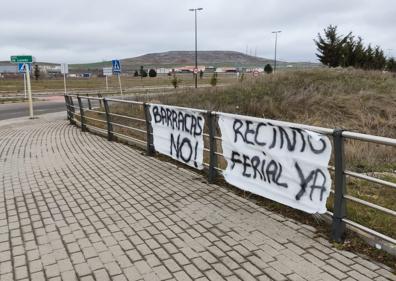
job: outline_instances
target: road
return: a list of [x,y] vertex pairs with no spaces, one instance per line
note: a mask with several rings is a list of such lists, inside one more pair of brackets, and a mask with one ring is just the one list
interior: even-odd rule
[[[49,98],[45,101],[38,101],[33,103],[34,113],[35,116],[38,115],[49,113],[57,112],[66,110],[63,96],[54,96]],[[23,102],[19,103],[0,104],[0,120],[4,120],[14,118],[29,116],[29,108],[27,102]]]
[[[35,116],[47,113],[52,113],[66,110],[63,95],[57,95],[53,93],[48,93],[40,92],[33,95],[37,98],[45,99],[47,101],[38,101],[33,104]],[[125,95],[124,97],[113,95],[110,98],[127,99],[133,99],[141,96],[152,97],[173,93],[173,87],[169,86],[162,86],[160,87],[137,87],[126,89]],[[0,104],[0,120],[3,120],[21,117],[29,116],[28,102],[22,102],[20,103],[16,103]],[[99,93],[96,89],[90,91],[84,90],[84,94],[88,93],[92,95]],[[22,94],[16,94],[14,95],[4,95],[8,97],[20,98]],[[209,87],[209,85],[200,85],[200,88],[204,88]],[[193,86],[182,86],[179,88],[190,88]],[[76,91],[70,94],[77,94],[80,92]],[[162,92],[157,92],[158,90],[162,90]],[[218,86],[224,86],[223,84]]]

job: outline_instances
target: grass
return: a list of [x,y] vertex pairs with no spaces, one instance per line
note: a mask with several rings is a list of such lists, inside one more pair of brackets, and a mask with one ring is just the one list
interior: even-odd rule
[[267,75],[257,79],[248,78],[242,83],[235,83],[231,86],[223,89],[202,90],[193,92],[189,91],[182,91],[177,94],[161,97],[160,101],[166,103],[248,115],[329,127],[341,127],[362,132],[392,137],[396,137],[396,80],[392,75],[372,72],[344,70],[339,71],[319,70],[312,71],[279,72],[275,75]]
[[[385,73],[354,70],[318,70],[311,71],[297,71],[264,76],[258,79],[252,79],[249,75],[243,83],[235,82],[228,86],[220,88],[216,87],[207,89],[180,89],[177,93],[148,98],[142,97],[141,101],[145,101],[242,114],[332,128],[339,127],[358,132],[388,137],[396,139],[396,75]],[[396,148],[352,140],[347,140],[345,145],[347,168],[360,173],[364,173],[396,183]],[[353,202],[347,202],[347,217],[352,220],[396,239],[396,218]],[[348,178],[347,187],[348,194],[396,211],[396,193],[394,189],[352,178]],[[259,199],[259,204],[276,211],[290,215],[296,211],[265,199]],[[143,117],[141,110],[137,112],[135,108],[113,104],[111,110],[119,113]],[[315,222],[310,215],[301,214],[297,216],[299,220]],[[347,247],[360,244],[351,238]],[[328,209],[332,211],[332,197],[328,202]],[[135,132],[124,131],[124,133],[139,137]],[[219,159],[219,166],[224,167],[225,163],[223,159]],[[392,267],[396,267],[395,260],[390,259]],[[124,124],[133,124],[127,120],[123,120]],[[143,123],[140,128],[145,129]],[[221,152],[219,143],[218,147]]]
[[16,103],[27,101],[23,98],[0,98],[0,104],[15,103]]
[[[159,75],[153,78],[148,77],[141,79],[140,77],[126,76],[121,76],[122,83],[122,87],[126,89],[130,88],[149,87],[157,87],[161,86],[172,87],[171,82],[172,77],[165,75]],[[100,90],[104,92],[106,91],[106,83],[104,77],[95,77],[91,78],[67,78],[67,86],[69,90]],[[31,80],[32,91],[36,92],[41,91],[47,92],[54,91],[63,91],[64,87],[63,78],[54,78],[52,79],[47,79]],[[0,79],[0,96],[7,94],[21,93],[24,91],[23,78],[21,77],[18,79]],[[181,79],[181,83],[180,86],[193,86],[194,84],[193,74],[177,74],[177,77]],[[109,91],[119,91],[119,85],[117,76],[113,76],[108,78]],[[222,74],[220,83],[228,83],[237,79],[235,74]],[[201,85],[209,85],[209,82],[211,75],[207,74],[197,82]]]

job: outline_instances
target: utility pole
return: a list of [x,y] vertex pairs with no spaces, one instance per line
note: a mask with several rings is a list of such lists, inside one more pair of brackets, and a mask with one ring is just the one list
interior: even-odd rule
[[197,88],[198,67],[198,63],[197,44],[197,11],[200,11],[204,9],[202,8],[192,8],[188,10],[191,11],[193,11],[195,14],[195,67],[194,71],[195,81],[195,88]]
[[274,72],[276,71],[277,55],[277,41],[278,33],[282,33],[281,32],[279,29],[278,31],[274,31],[271,33],[275,34],[275,48],[274,63]]

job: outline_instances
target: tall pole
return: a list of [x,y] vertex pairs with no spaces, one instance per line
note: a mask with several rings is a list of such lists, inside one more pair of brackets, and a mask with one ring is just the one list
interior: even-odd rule
[[25,69],[26,77],[27,88],[28,92],[29,102],[29,111],[30,119],[32,119],[34,118],[33,111],[33,107],[32,94],[31,90],[30,73],[30,65],[26,65]]
[[[197,49],[197,11],[195,8],[195,71],[196,71],[198,66]],[[195,88],[197,88],[197,75],[198,77],[197,73],[194,73],[195,79]]]
[[65,96],[67,93],[66,78],[66,73],[64,73],[64,92]]
[[123,90],[122,89],[121,80],[120,73],[117,74],[119,83],[120,91],[122,98],[123,99],[124,99]]
[[272,33],[276,34],[275,35],[275,48],[274,63],[274,72],[276,71],[277,59],[277,39],[278,33],[282,32],[280,30],[278,31],[273,31]]
[[67,95],[67,90],[66,75],[67,75],[69,71],[68,70],[68,64],[64,63],[62,63],[61,66],[61,73],[63,73],[64,87],[64,95]]
[[189,9],[189,11],[194,11],[195,15],[195,69],[194,69],[196,73],[194,73],[195,81],[195,88],[197,88],[197,81],[198,74],[197,69],[198,71],[198,61],[197,44],[197,11],[203,10],[203,8],[192,8],[194,9]]
[[26,73],[23,73],[24,85],[24,98],[26,101],[27,95],[27,86],[26,83],[27,85],[26,80]]

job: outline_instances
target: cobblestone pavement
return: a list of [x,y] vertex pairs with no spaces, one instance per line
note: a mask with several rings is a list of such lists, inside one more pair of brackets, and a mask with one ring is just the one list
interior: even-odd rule
[[146,157],[139,151],[124,145],[109,142],[103,138],[82,132],[65,121],[63,114],[7,126],[0,124],[0,280],[183,280],[396,280],[390,268],[349,252],[337,250],[325,240],[317,236],[314,228],[272,213],[218,186],[206,184],[203,177],[154,158]]

